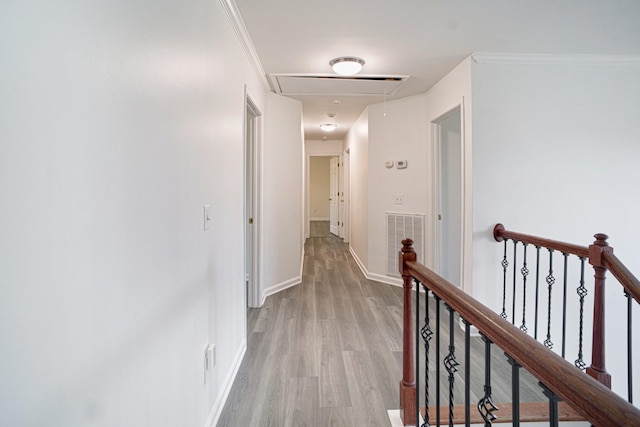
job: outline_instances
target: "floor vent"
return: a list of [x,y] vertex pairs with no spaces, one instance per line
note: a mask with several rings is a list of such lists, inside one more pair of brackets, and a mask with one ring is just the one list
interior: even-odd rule
[[388,258],[387,275],[396,277],[400,277],[398,269],[398,253],[402,247],[401,241],[407,237],[413,239],[418,262],[424,263],[425,220],[425,214],[412,214],[386,213]]

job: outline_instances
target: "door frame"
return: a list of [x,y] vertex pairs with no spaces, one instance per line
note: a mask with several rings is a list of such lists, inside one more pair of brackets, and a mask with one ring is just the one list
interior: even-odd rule
[[[244,151],[244,206],[243,210],[244,256],[244,274],[246,307],[259,307],[261,302],[260,293],[260,258],[259,254],[260,232],[260,195],[262,194],[260,177],[261,169],[262,120],[262,114],[257,105],[245,86],[244,103],[244,124],[243,129]],[[249,132],[249,124],[251,120],[253,132]],[[249,218],[253,218],[252,225]]]
[[442,153],[441,148],[442,139],[440,122],[458,110],[460,114],[460,130],[461,156],[460,161],[461,169],[460,181],[461,185],[460,192],[461,229],[460,238],[460,287],[467,292],[471,292],[470,274],[466,273],[470,271],[471,232],[470,221],[471,192],[469,183],[471,162],[468,150],[468,144],[465,129],[465,119],[464,98],[447,108],[443,112],[429,121],[431,139],[432,143],[431,151],[432,159],[431,177],[432,187],[431,192],[433,211],[432,209],[431,232],[434,237],[431,253],[431,264],[439,273],[441,268],[440,254],[442,246],[442,237],[441,222],[438,216],[442,213],[441,174]]
[[[338,191],[343,193],[343,184],[344,180],[343,178],[344,168],[342,167],[343,159],[341,151],[329,150],[327,152],[319,153],[309,153],[305,155],[305,181],[304,220],[305,228],[304,233],[305,239],[310,237],[310,157],[338,157],[338,160],[341,165],[339,169],[338,178]],[[341,224],[344,223],[344,219],[340,215],[340,209],[338,209],[338,220]]]

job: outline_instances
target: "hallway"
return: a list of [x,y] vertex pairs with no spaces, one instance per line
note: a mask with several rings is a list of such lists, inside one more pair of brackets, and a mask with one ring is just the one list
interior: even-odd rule
[[387,409],[398,409],[398,383],[401,377],[402,349],[402,288],[366,280],[349,253],[347,244],[328,233],[328,222],[313,222],[310,237],[306,240],[303,283],[266,298],[263,308],[249,310],[248,323],[247,351],[217,426],[389,426]]

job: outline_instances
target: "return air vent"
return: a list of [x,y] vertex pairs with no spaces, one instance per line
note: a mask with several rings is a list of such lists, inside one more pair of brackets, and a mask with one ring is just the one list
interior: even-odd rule
[[411,238],[414,242],[413,246],[417,255],[417,261],[424,264],[425,219],[425,215],[421,214],[408,214],[386,213],[387,231],[388,262],[387,275],[391,276],[400,277],[398,269],[398,254],[402,247],[401,241],[406,238]]
[[347,77],[332,75],[301,75],[279,74],[269,74],[269,78],[272,88],[276,93],[286,95],[346,95],[355,96],[388,95],[386,96],[394,95],[410,76],[353,76]]

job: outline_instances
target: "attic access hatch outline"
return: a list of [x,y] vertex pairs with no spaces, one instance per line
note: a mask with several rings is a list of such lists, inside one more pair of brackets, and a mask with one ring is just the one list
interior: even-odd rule
[[271,86],[275,93],[286,95],[323,95],[362,96],[393,96],[410,77],[405,75],[379,76],[372,75],[352,76],[288,74],[269,74],[268,78]]

